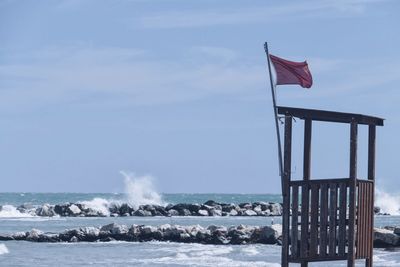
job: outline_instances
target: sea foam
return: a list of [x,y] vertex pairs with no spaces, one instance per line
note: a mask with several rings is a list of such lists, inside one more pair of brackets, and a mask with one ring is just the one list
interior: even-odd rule
[[1,244],[0,245],[0,255],[9,253],[9,251],[7,247],[5,246],[7,245]]
[[129,173],[124,171],[119,172],[124,176],[125,194],[126,192],[127,202],[135,208],[137,208],[141,205],[149,204],[154,205],[162,205],[166,204],[162,201],[161,195],[156,191],[154,184],[154,178],[148,175],[142,176],[137,176],[133,173]]
[[400,195],[398,194],[390,194],[379,189],[376,189],[376,199],[375,206],[380,207],[382,213],[387,213],[391,215],[400,215]]
[[85,207],[93,210],[105,216],[106,216],[110,215],[109,208],[109,206],[112,201],[101,198],[95,198],[89,201],[81,201],[80,203],[84,205]]
[[32,217],[34,216],[29,213],[22,213],[13,206],[11,205],[5,205],[1,206],[0,214],[0,218],[13,218],[28,217]]
[[105,216],[109,216],[110,214],[109,207],[115,204],[120,205],[124,203],[129,203],[133,208],[137,209],[140,205],[144,205],[148,204],[153,205],[165,205],[160,194],[156,190],[154,184],[154,178],[148,175],[142,176],[136,176],[135,174],[123,171],[120,171],[124,179],[124,190],[125,192],[124,199],[113,199],[95,198],[91,200],[78,202],[86,206],[85,207],[95,211]]

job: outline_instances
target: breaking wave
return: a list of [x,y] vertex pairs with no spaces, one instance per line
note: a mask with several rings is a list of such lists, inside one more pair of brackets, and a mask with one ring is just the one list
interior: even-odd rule
[[375,206],[381,207],[380,208],[382,213],[387,213],[391,215],[400,215],[400,194],[390,194],[379,189],[376,189],[376,199]]
[[124,176],[125,194],[126,192],[127,202],[136,208],[140,205],[150,204],[153,205],[163,205],[165,204],[162,200],[161,196],[156,190],[154,184],[154,178],[151,176],[145,175],[147,176],[136,176],[135,174],[122,171],[120,173]]
[[84,205],[85,207],[95,211],[106,216],[110,216],[109,207],[112,202],[112,201],[107,200],[102,198],[95,198],[89,201],[84,201],[78,202]]
[[[124,181],[124,192],[123,196],[117,199],[108,199],[96,197],[91,200],[81,201],[76,201],[86,208],[96,212],[98,214],[104,216],[110,216],[110,207],[122,205],[124,203],[130,204],[133,208],[137,209],[140,205],[144,205],[148,204],[153,205],[165,205],[160,194],[155,189],[153,177],[148,175],[144,176],[136,176],[135,174],[121,171]],[[35,214],[38,208],[39,210],[41,205],[32,205],[28,208],[20,209],[12,205],[0,205],[0,218],[14,218],[35,217],[39,217]]]
[[33,217],[33,215],[28,212],[21,212],[15,207],[11,205],[4,205],[0,207],[0,218],[14,218],[29,217]]
[[7,245],[1,244],[0,245],[0,255],[9,253],[9,251],[7,247],[5,246]]

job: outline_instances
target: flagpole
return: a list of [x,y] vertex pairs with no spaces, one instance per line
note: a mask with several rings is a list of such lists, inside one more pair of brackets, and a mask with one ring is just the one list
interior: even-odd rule
[[265,41],[264,47],[267,57],[268,63],[268,67],[270,80],[270,84],[272,96],[273,105],[275,120],[276,132],[278,145],[278,149],[279,169],[279,173],[281,178],[282,184],[282,191],[283,189],[283,167],[282,152],[280,134],[278,118],[276,101],[275,88],[274,83],[273,85],[271,66],[269,55],[268,47],[268,43],[266,42]]

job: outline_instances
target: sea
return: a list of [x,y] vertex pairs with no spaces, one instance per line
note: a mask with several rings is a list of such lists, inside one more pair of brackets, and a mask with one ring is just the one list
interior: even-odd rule
[[[0,266],[152,266],[221,266],[225,267],[246,266],[280,266],[280,257],[281,247],[277,245],[265,245],[261,244],[245,245],[215,245],[187,244],[168,242],[144,242],[140,243],[115,241],[103,243],[99,242],[91,243],[38,243],[22,241],[0,241]],[[120,224],[130,225],[134,224],[155,225],[169,224],[186,225],[199,225],[203,226],[216,225],[232,226],[241,224],[248,225],[268,225],[281,223],[281,217],[196,217],[192,216],[182,217],[89,217],[40,217],[18,212],[16,206],[26,203],[36,205],[83,201],[101,209],[106,205],[114,201],[134,201],[138,199],[126,192],[121,194],[97,193],[23,193],[0,193],[0,204],[3,208],[0,212],[0,233],[12,233],[20,231],[28,231],[34,228],[46,232],[60,232],[67,229],[88,226],[100,226],[114,222]],[[171,203],[203,203],[208,200],[226,203],[237,203],[261,201],[280,202],[282,196],[274,194],[159,194],[155,192],[145,193],[137,197],[142,201],[162,204]],[[400,250],[374,249],[374,266],[400,266]],[[400,214],[388,216],[376,216],[375,223],[376,227],[400,225]],[[345,262],[329,262],[329,266],[347,266]],[[313,263],[309,266],[325,266],[327,263]],[[356,266],[365,266],[363,261],[358,261]]]

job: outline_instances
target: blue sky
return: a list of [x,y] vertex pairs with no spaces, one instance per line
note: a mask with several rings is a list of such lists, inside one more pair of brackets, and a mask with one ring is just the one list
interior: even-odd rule
[[[90,1],[25,1],[1,0],[0,5],[0,164],[1,191],[76,192],[122,192],[123,182],[120,170],[153,175],[160,192],[280,193],[273,117],[263,43],[269,41],[271,53],[295,61],[308,60],[314,80],[314,86],[309,91],[293,85],[278,87],[278,102],[282,105],[362,113],[386,118],[385,127],[378,128],[377,173],[378,187],[391,191],[398,190],[400,183],[397,169],[400,126],[399,92],[400,68],[399,1],[393,1],[163,1]],[[345,125],[331,125],[316,123],[314,127],[312,178],[348,177],[349,128]],[[293,178],[302,178],[302,121],[295,122]],[[366,127],[361,127],[360,132],[359,176],[366,177]]]

